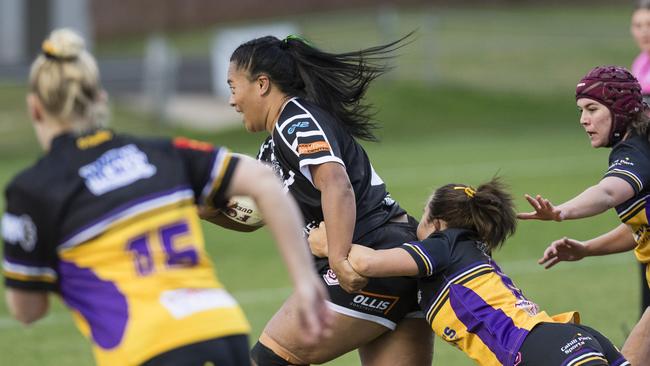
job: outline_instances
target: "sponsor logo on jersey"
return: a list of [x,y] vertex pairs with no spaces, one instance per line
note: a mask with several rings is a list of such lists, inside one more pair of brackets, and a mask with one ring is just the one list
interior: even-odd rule
[[179,289],[164,291],[159,298],[160,302],[169,312],[175,319],[181,319],[199,312],[221,308],[231,308],[237,306],[237,302],[229,293],[222,289],[210,288],[212,289]]
[[333,270],[329,269],[328,269],[326,273],[322,276],[324,280],[328,286],[332,286],[339,285],[339,282],[336,275]]
[[298,153],[301,155],[307,155],[316,153],[321,152],[330,152],[330,147],[328,143],[324,141],[315,141],[317,142],[298,144]]
[[582,335],[581,333],[577,333],[572,340],[568,342],[563,346],[562,346],[560,350],[567,355],[575,352],[581,349],[585,345],[587,341],[591,341],[592,339],[591,337]]
[[9,244],[18,245],[26,252],[30,252],[34,250],[37,240],[37,229],[31,217],[25,214],[19,216],[8,213],[5,213],[2,218],[2,236],[4,241]]
[[520,299],[522,300],[518,300],[515,304],[515,307],[519,309],[524,311],[531,316],[537,315],[540,309],[539,306],[535,303],[531,301],[523,299]]
[[609,167],[610,171],[613,168],[617,167],[626,166],[635,166],[635,165],[632,161],[631,162],[629,157],[627,157],[623,159],[618,159],[613,162]]
[[128,185],[138,180],[148,178],[152,176],[156,173],[156,167],[148,162],[147,155],[132,144],[109,150],[103,154],[95,161],[80,168],[78,173],[85,181],[85,185],[94,195],[98,196],[114,190]]
[[362,291],[354,296],[350,305],[355,308],[362,310],[368,313],[379,313],[387,315],[399,299],[399,297],[393,296],[381,295]]
[[288,134],[293,134],[297,128],[304,128],[309,127],[310,123],[307,121],[303,121],[301,122],[297,122],[292,124],[287,130]]

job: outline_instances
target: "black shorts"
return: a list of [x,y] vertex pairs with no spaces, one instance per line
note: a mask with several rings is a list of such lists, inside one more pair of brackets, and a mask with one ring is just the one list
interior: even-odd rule
[[204,366],[208,365],[221,366],[250,366],[249,344],[247,335],[234,335],[209,340],[191,344],[177,348],[159,355],[142,364],[142,366]]
[[519,366],[572,366],[576,365],[587,366],[599,366],[604,365],[617,366],[630,365],[615,346],[602,334],[592,328],[582,325],[558,323],[541,323],[533,328],[523,343],[520,349],[520,362],[514,365]]
[[[331,300],[330,307],[335,311],[342,314],[374,322],[393,330],[397,322],[406,317],[423,317],[417,302],[417,283],[415,279],[404,277],[380,278],[370,278],[368,284],[362,291],[350,294],[343,290],[339,285],[334,272],[330,269],[327,258],[316,258],[317,270],[327,287]],[[356,240],[359,244],[363,244],[376,249],[387,249],[397,247],[404,243],[416,240],[417,221],[409,216],[407,222],[389,222]]]

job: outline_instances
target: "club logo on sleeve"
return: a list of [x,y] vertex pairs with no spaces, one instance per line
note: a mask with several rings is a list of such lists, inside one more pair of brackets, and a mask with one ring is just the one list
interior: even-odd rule
[[84,178],[86,187],[95,195],[98,196],[108,192],[128,185],[138,180],[148,178],[152,176],[156,173],[156,167],[148,162],[147,155],[132,144],[109,150],[103,154],[95,161],[79,169],[79,175]]
[[303,121],[301,122],[296,122],[291,125],[287,130],[288,134],[293,134],[297,128],[304,128],[309,127],[310,123],[307,121]]
[[316,142],[299,144],[298,147],[298,151],[299,155],[305,155],[314,154],[320,152],[329,152],[330,148],[329,144],[325,141],[314,141]]
[[37,229],[31,217],[25,214],[20,216],[14,215],[9,213],[5,213],[2,218],[2,236],[4,241],[9,244],[18,245],[26,252],[30,252],[34,250],[37,240]]

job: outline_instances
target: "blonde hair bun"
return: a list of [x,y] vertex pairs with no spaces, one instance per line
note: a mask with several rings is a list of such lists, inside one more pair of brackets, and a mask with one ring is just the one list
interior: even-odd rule
[[48,56],[61,59],[75,59],[85,52],[85,43],[83,38],[75,31],[69,28],[61,28],[51,32],[49,36],[43,43],[42,47],[44,53]]

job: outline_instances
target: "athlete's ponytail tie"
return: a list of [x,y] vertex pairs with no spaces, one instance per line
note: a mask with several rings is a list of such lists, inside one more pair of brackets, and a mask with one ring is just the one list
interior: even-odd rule
[[466,194],[468,198],[472,198],[475,196],[476,192],[472,187],[468,186],[457,186],[452,188],[455,190],[463,190],[465,194]]
[[298,35],[292,34],[291,34],[282,40],[282,42],[281,47],[285,49],[288,48],[290,40],[297,41],[307,45],[311,44],[304,38]]
[[59,61],[73,61],[77,59],[77,55],[72,54],[70,55],[64,55],[56,46],[53,42],[49,40],[45,40],[42,44],[42,52],[45,57],[52,60]]

